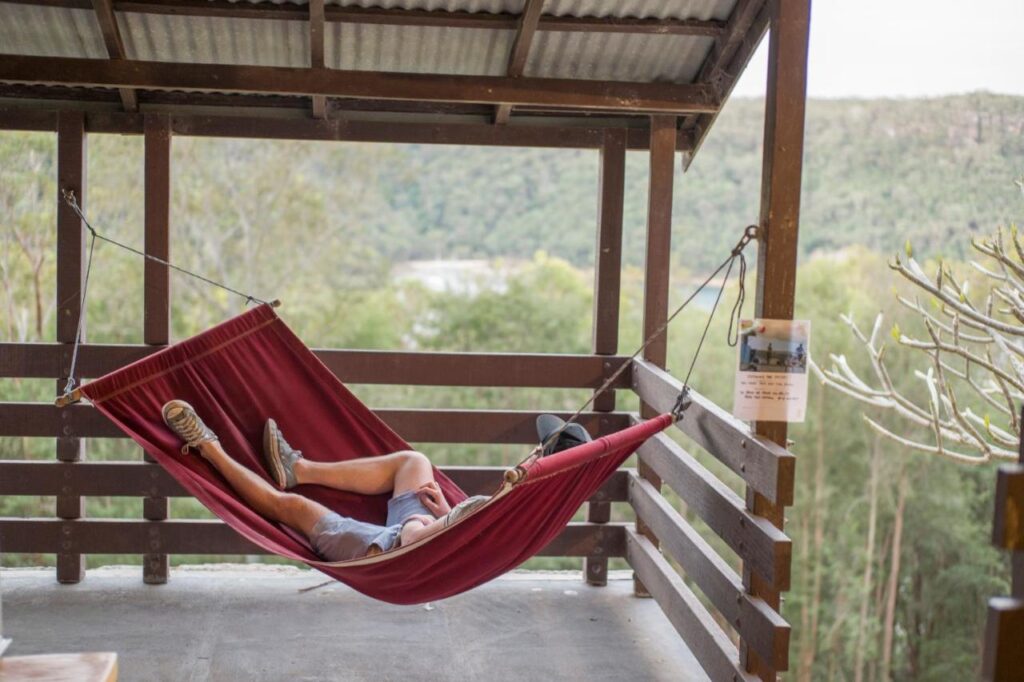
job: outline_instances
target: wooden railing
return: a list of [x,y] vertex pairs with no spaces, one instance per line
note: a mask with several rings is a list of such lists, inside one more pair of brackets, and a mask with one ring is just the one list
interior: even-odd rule
[[[749,510],[741,498],[664,432],[646,442],[639,450],[640,460],[653,470],[660,480],[678,495],[690,513],[700,518],[734,553],[732,560],[742,562],[742,570],[735,570],[660,493],[650,482],[631,474],[628,497],[638,517],[657,537],[664,555],[645,537],[631,529],[626,532],[626,558],[713,680],[739,680],[751,678],[740,661],[741,648],[752,650],[769,670],[763,677],[774,679],[774,673],[788,669],[790,626],[765,600],[751,595],[740,575],[753,572],[777,591],[787,591],[790,581],[791,541],[783,532]],[[777,505],[792,505],[795,462],[793,454],[767,440],[754,436],[747,426],[696,392],[691,390],[692,403],[675,426],[708,453],[731,469],[752,489]],[[634,361],[632,385],[642,401],[659,411],[670,410],[682,383],[648,362]],[[682,579],[685,575],[717,613],[717,619]],[[732,641],[728,629],[738,638],[739,648]],[[669,558],[679,565],[682,575],[672,567]]]
[[[589,502],[603,512],[571,525],[540,553],[547,556],[584,557],[591,567],[617,557],[626,559],[713,680],[751,679],[740,660],[741,647],[751,650],[774,671],[787,670],[790,626],[764,600],[751,595],[741,575],[754,574],[780,592],[789,588],[791,543],[782,531],[747,509],[743,499],[665,432],[643,444],[637,456],[732,553],[723,558],[652,483],[628,469],[617,471]],[[629,360],[620,356],[457,354],[322,350],[316,352],[341,379],[350,383],[568,388],[593,389]],[[117,553],[161,557],[176,554],[257,554],[263,552],[217,520],[68,518],[0,518],[0,544],[5,552],[55,553],[67,556]],[[92,496],[127,496],[159,501],[187,494],[159,465],[140,461],[0,461],[0,495],[42,495],[74,500]],[[756,491],[778,505],[792,504],[794,459],[786,450],[751,434],[748,427],[695,392],[692,404],[676,427]],[[534,411],[381,409],[375,412],[409,441],[421,443],[507,443],[529,445],[535,443]],[[87,403],[58,408],[48,403],[0,403],[0,435],[57,438],[124,438],[124,434]],[[66,372],[65,348],[59,344],[0,344],[0,375],[55,379]],[[671,408],[681,383],[646,361],[634,361],[615,388],[632,388],[647,405],[662,412]],[[84,376],[95,376],[154,351],[155,347],[83,344],[79,361]],[[503,471],[497,467],[453,467],[442,469],[469,494],[486,493],[496,488]],[[631,413],[585,412],[580,420],[594,434],[616,431],[639,419]],[[610,523],[605,512],[611,502],[628,502],[660,546],[625,523]],[[143,565],[146,582],[167,580],[165,564]]]
[[996,597],[989,600],[982,679],[988,682],[1007,682],[1024,680],[1024,441],[1021,442],[1020,461],[1017,465],[1004,465],[998,470],[994,510],[993,545],[1011,552],[1011,595],[1007,597]]

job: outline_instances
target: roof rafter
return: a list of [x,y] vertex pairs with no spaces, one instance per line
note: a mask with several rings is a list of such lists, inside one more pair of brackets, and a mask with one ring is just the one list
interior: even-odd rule
[[[450,11],[442,10],[412,10],[331,5],[325,8],[325,22],[334,22],[515,30],[519,18],[518,14]],[[122,12],[239,18],[293,20],[307,20],[307,9],[301,4],[264,2],[253,3],[224,0],[112,0],[114,11]],[[583,17],[542,15],[537,30],[611,32],[668,35],[690,35],[716,37],[723,33],[725,22],[710,20],[621,17]],[[85,9],[91,7],[90,0],[4,0],[19,4]]]
[[[113,9],[111,0],[91,0],[91,4],[98,22],[108,54],[111,59],[125,59],[127,55]],[[136,111],[139,106],[134,91],[128,88],[120,88],[119,93],[125,111]]]
[[335,70],[303,68],[173,63],[147,61],[80,59],[0,54],[0,82],[52,85],[269,94],[425,101],[526,105],[575,110],[626,111],[633,113],[712,113],[719,109],[720,103],[710,87],[704,84],[678,84],[575,80],[525,77],[517,78]]
[[[537,30],[544,3],[544,0],[525,0],[522,14],[520,17],[516,34],[510,53],[506,74],[510,77],[517,78],[523,75],[533,38]],[[495,123],[501,125],[507,123],[512,111],[511,105],[503,103],[498,106],[495,115]]]
[[[771,3],[766,0],[740,0],[729,23],[729,27],[721,44],[712,49],[699,74],[698,80],[712,88],[718,101],[726,100],[766,32],[770,21]],[[688,168],[717,116],[717,111],[687,116],[681,127],[691,134],[694,140],[693,148],[683,155],[684,169]]]

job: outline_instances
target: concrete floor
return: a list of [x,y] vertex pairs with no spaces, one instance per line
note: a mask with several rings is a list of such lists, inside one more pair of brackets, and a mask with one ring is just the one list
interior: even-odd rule
[[613,574],[607,588],[588,587],[577,574],[514,573],[463,595],[424,606],[395,606],[373,601],[338,583],[302,594],[298,590],[324,582],[323,575],[289,566],[229,566],[174,568],[168,585],[144,586],[140,567],[92,569],[80,585],[58,586],[52,569],[5,569],[0,573],[3,613],[3,635],[14,640],[6,655],[114,650],[120,655],[121,681],[345,680],[400,681],[431,680],[643,680],[704,681],[705,675],[653,600],[633,598],[630,573]]

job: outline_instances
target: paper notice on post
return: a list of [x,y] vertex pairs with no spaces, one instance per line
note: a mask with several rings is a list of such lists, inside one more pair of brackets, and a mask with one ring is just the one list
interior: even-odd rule
[[739,420],[804,422],[808,388],[807,365],[809,346],[810,321],[755,319],[741,321],[738,348],[738,366],[736,375],[733,413]]

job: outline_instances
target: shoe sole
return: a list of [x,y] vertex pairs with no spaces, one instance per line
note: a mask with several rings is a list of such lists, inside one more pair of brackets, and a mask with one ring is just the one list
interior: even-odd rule
[[276,433],[276,424],[272,420],[268,420],[264,432],[264,454],[268,467],[275,480],[275,483],[279,489],[285,490],[286,478],[281,461],[281,457],[277,442]]

